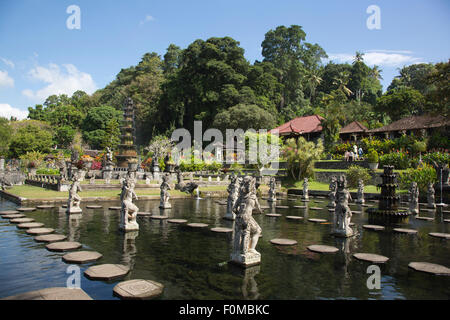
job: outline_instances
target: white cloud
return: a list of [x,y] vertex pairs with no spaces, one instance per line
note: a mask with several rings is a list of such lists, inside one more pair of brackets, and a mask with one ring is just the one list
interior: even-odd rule
[[[421,58],[415,57],[413,56],[413,52],[404,50],[405,51],[383,50],[369,50],[365,52],[363,58],[365,63],[370,66],[376,65],[380,66],[395,67],[401,67],[405,65],[420,63],[422,62]],[[329,54],[328,61],[333,61],[341,63],[348,62],[352,62],[354,58],[354,54],[339,53],[337,54]]]
[[77,90],[82,90],[89,94],[93,93],[97,88],[97,87],[90,74],[79,71],[73,64],[63,64],[61,69],[57,64],[50,64],[46,69],[46,67],[38,66],[31,70],[30,70],[28,74],[31,79],[49,84],[41,89],[34,91],[30,89],[26,89],[22,91],[22,94],[31,99],[40,101],[45,100],[48,96],[56,94],[66,94],[70,96]]
[[0,57],[0,60],[5,64],[11,68],[14,68],[15,66],[15,65],[12,61],[2,57]]
[[0,116],[5,118],[10,119],[11,116],[15,117],[20,120],[26,119],[28,115],[28,111],[24,111],[13,107],[8,104],[6,104],[0,103]]
[[155,20],[153,16],[149,15],[146,15],[144,19],[145,20],[140,21],[140,25],[142,25],[146,23],[147,22]]
[[4,86],[7,87],[14,87],[14,79],[9,76],[7,71],[1,71],[0,69],[0,87]]

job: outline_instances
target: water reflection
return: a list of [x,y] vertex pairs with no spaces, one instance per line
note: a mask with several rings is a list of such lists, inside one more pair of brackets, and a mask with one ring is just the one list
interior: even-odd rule
[[79,214],[67,214],[68,226],[68,241],[78,241],[80,237],[80,224],[83,215],[81,213]]
[[130,270],[133,270],[135,263],[135,257],[137,253],[137,249],[135,244],[137,236],[139,235],[139,231],[132,231],[130,232],[126,232],[122,233],[122,251],[121,264],[122,264],[130,268]]

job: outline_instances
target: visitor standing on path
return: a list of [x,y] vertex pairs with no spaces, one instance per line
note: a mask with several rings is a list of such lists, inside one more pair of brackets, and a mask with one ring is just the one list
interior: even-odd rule
[[354,160],[355,162],[358,158],[358,148],[356,144],[354,144],[353,148]]

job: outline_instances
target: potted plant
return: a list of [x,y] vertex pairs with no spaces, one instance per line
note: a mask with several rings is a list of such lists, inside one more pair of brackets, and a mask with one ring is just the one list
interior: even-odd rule
[[373,149],[370,149],[368,153],[367,159],[368,159],[369,168],[372,170],[374,170],[378,169],[379,156],[378,155],[377,151]]
[[91,156],[87,155],[83,155],[81,158],[82,162],[83,160],[84,166],[85,168],[89,170],[91,167],[94,160]]

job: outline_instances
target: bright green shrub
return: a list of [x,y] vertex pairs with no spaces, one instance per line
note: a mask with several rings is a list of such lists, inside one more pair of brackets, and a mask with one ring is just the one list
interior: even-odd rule
[[351,188],[355,188],[358,186],[358,182],[361,178],[363,181],[365,185],[369,183],[371,179],[371,176],[368,169],[359,166],[353,165],[355,166],[350,166],[347,172],[347,178],[348,186]]

